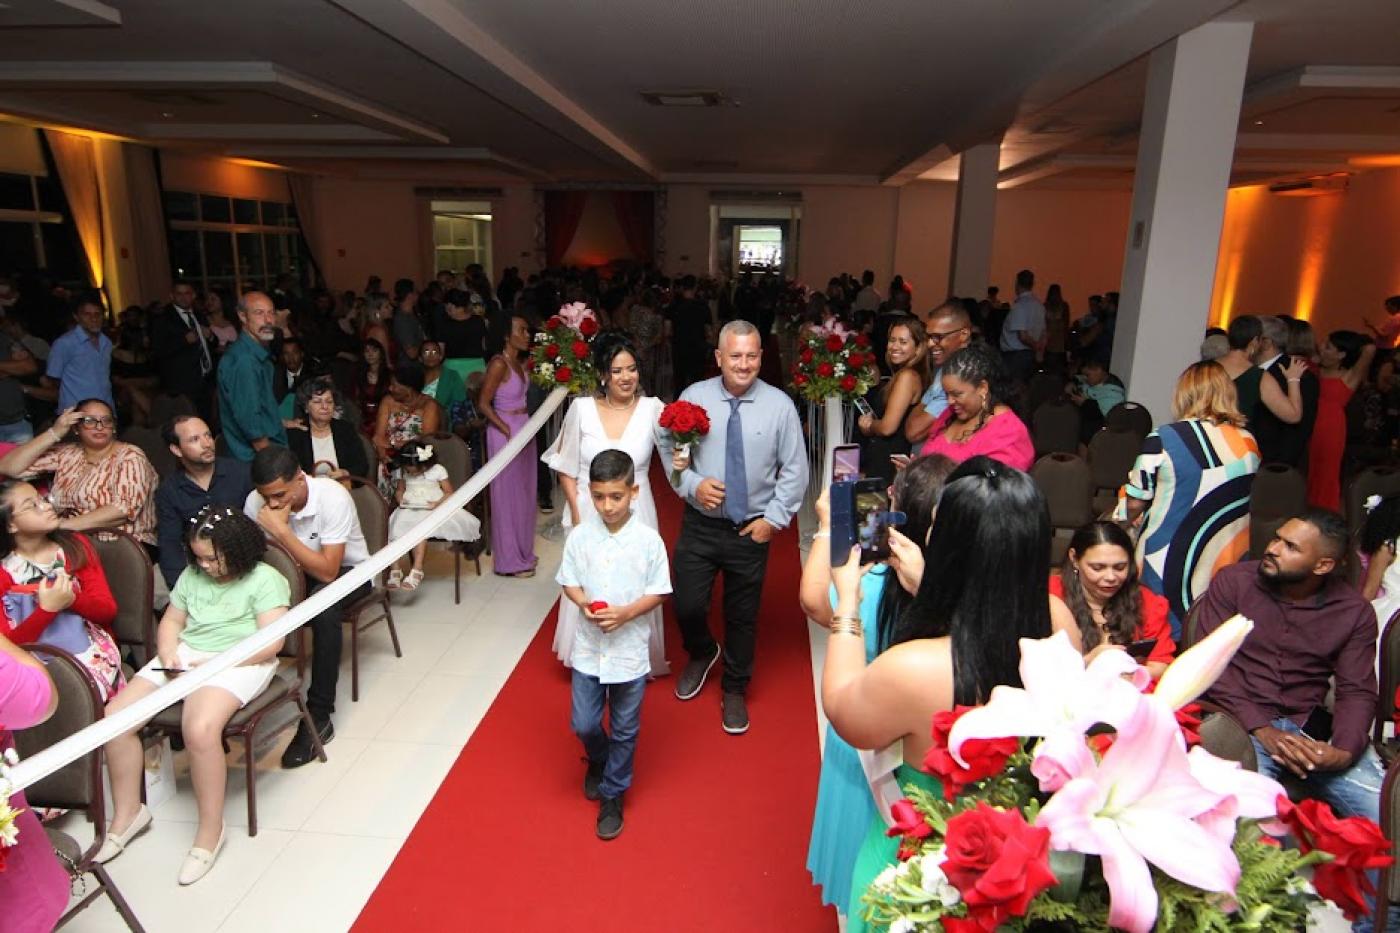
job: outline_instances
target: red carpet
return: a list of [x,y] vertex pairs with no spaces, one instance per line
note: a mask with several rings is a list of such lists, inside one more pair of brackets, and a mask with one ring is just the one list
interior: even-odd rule
[[[773,541],[761,611],[755,674],[749,696],[752,729],[741,737],[728,736],[720,727],[718,668],[698,698],[684,703],[674,698],[674,675],[650,684],[644,705],[633,786],[627,797],[623,835],[604,843],[594,836],[597,805],[582,798],[581,746],[568,727],[570,680],[551,652],[555,613],[546,620],[358,919],[355,930],[669,931],[835,931],[835,913],[823,907],[804,867],[819,765],[807,627],[797,601],[799,559],[795,527]],[[658,474],[654,480],[664,537],[671,543],[678,536],[681,507]],[[679,671],[686,658],[668,603],[667,650],[674,671]],[[717,591],[711,629],[720,634]],[[385,787],[385,806],[392,806],[392,788]]]

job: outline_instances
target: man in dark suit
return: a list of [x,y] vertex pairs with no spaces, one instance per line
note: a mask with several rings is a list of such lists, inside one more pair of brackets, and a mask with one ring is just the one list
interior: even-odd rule
[[206,420],[212,417],[212,392],[214,365],[209,330],[194,308],[195,292],[193,285],[186,280],[177,280],[172,287],[171,302],[152,317],[150,324],[151,355],[156,365],[161,389],[165,394],[187,396]]
[[274,372],[273,392],[275,397],[280,404],[286,396],[293,393],[305,382],[323,373],[315,360],[307,356],[299,338],[293,336],[282,339]]

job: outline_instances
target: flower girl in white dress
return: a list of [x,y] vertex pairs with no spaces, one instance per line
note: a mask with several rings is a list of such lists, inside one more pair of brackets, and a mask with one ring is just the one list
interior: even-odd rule
[[[442,499],[454,491],[446,469],[438,463],[431,442],[414,440],[403,445],[397,457],[399,476],[395,491],[396,508],[389,520],[389,540],[395,540],[406,535],[425,518]],[[480,538],[480,520],[463,508],[455,512],[433,534],[433,539],[466,542],[474,541]],[[398,566],[393,567],[385,584],[388,589],[416,590],[424,578],[422,569],[427,543],[426,539],[415,546],[411,554],[411,570],[405,578]]]
[[[593,356],[602,380],[598,396],[575,398],[570,405],[557,438],[541,459],[557,473],[568,504],[562,523],[569,529],[586,520],[594,511],[586,486],[591,462],[604,449],[621,449],[633,459],[640,492],[633,505],[636,516],[651,528],[658,529],[658,520],[648,472],[658,435],[657,425],[663,405],[659,399],[642,395],[636,352],[629,338],[623,333],[612,331],[601,333],[594,341]],[[577,607],[565,599],[561,601],[553,647],[561,661],[568,665],[575,632],[582,619]],[[670,673],[664,650],[662,609],[658,607],[649,614],[651,677]]]

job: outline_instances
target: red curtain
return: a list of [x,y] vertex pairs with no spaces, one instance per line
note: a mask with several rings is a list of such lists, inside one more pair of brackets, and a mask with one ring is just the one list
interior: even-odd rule
[[640,263],[650,264],[654,257],[654,194],[649,191],[613,191],[612,196],[617,218],[629,248]]
[[575,237],[586,206],[588,191],[546,191],[544,207],[545,219],[546,266],[553,269],[561,265],[564,256]]

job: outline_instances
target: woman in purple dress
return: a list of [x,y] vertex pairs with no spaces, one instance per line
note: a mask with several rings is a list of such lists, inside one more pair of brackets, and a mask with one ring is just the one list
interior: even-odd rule
[[[47,933],[52,930],[67,905],[69,889],[67,872],[60,864],[44,830],[20,791],[9,798],[9,806],[20,813],[17,820],[18,838],[15,846],[5,851],[4,870],[0,872],[0,926],[8,933]],[[0,724],[0,752],[13,747],[12,735],[6,729],[30,727],[46,720],[54,712],[57,698],[47,672],[39,661],[0,634]]]
[[[497,574],[524,577],[533,577],[537,560],[534,551],[536,491],[536,441],[532,438],[491,483],[489,488],[491,512],[490,528],[494,569]],[[512,315],[510,332],[503,353],[490,360],[481,392],[479,411],[488,423],[486,431],[487,457],[494,457],[529,420],[526,404],[528,381],[523,365],[530,348],[531,334],[527,319]]]

